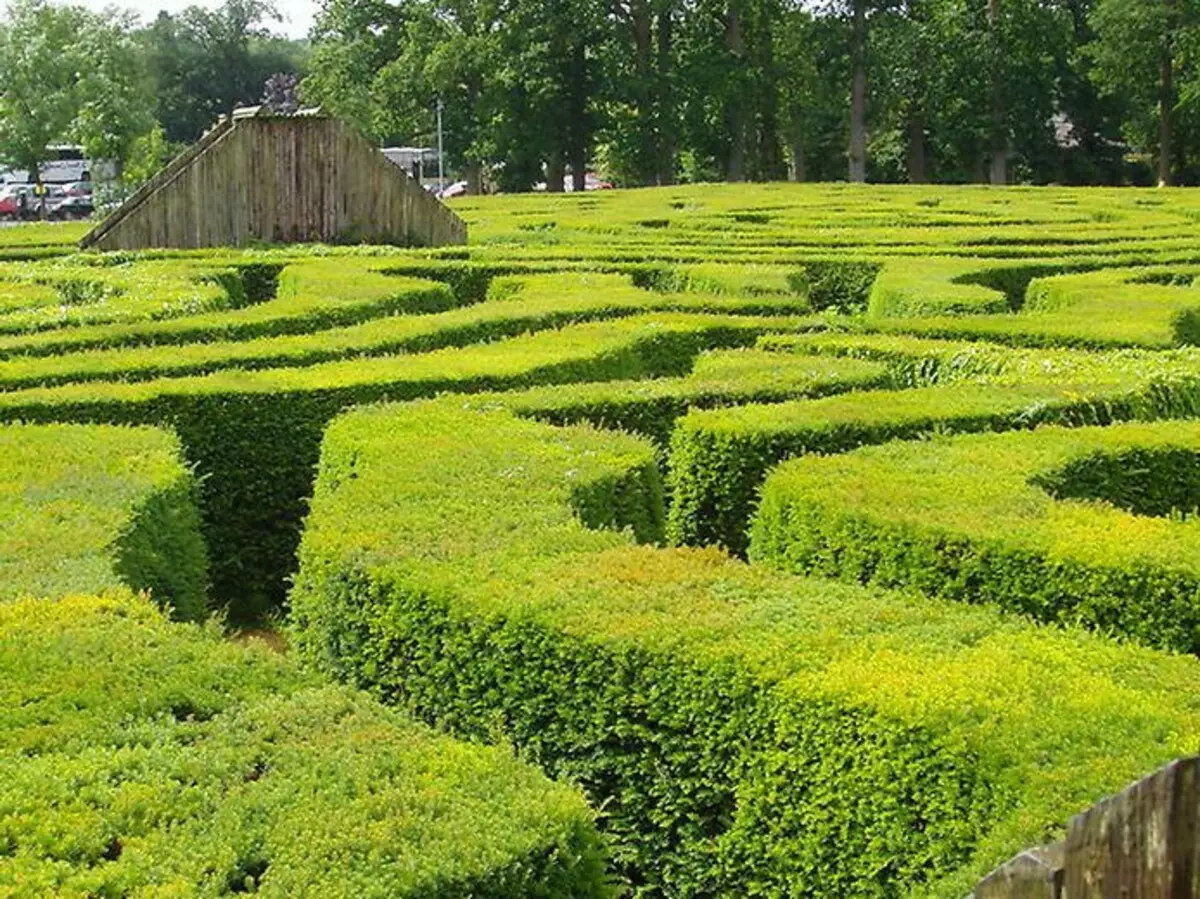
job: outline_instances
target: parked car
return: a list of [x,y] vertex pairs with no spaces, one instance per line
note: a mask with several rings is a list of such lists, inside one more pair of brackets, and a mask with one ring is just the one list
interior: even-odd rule
[[459,181],[448,185],[436,195],[441,199],[446,199],[466,195],[468,191],[468,183],[465,181]]
[[12,184],[0,191],[0,219],[13,220],[23,217],[28,217],[31,211],[36,211],[31,185],[21,184]]
[[63,191],[66,197],[85,197],[91,198],[94,192],[92,182],[88,181],[79,181],[66,184],[63,187]]
[[48,203],[47,214],[49,218],[66,220],[75,219],[82,219],[90,217],[94,213],[93,199],[90,194],[86,195],[77,194],[66,196],[58,200]]

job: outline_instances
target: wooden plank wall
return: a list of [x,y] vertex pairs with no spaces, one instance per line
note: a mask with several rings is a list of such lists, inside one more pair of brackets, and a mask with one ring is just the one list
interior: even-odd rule
[[1194,757],[1175,761],[1070,820],[1065,841],[1025,852],[993,871],[971,893],[974,899],[1200,899],[1200,758]]
[[145,190],[120,208],[81,241],[81,246],[107,250],[159,247],[191,248],[244,245],[253,242],[363,242],[429,246],[466,243],[466,226],[459,217],[422,188],[355,131],[332,118],[268,116],[239,118],[186,160],[172,164]]

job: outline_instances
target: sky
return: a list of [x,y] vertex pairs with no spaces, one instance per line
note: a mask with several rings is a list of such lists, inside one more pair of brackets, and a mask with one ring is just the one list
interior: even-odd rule
[[[72,0],[80,5],[99,11],[114,6],[131,9],[139,15],[144,23],[150,23],[162,8],[173,14],[192,4],[212,9],[221,5],[221,0]],[[268,23],[273,31],[295,38],[306,37],[319,6],[318,0],[275,0],[274,4],[283,18],[282,22]]]

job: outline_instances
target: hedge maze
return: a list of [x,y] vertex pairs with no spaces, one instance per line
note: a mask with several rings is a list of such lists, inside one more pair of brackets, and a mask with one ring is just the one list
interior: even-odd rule
[[[717,186],[463,201],[473,244],[439,251],[334,246],[105,255],[71,253],[67,227],[0,231],[0,747],[0,892],[17,895],[642,896],[962,896],[997,863],[1055,835],[1069,816],[1200,743],[1200,233],[1200,199],[1186,192]],[[286,655],[222,633],[264,621],[287,635]]]

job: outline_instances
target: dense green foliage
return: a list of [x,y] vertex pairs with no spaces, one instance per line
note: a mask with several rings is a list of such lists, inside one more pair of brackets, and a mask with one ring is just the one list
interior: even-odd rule
[[[216,8],[194,5],[143,20],[115,7],[102,14],[40,0],[11,0],[0,17],[0,164],[35,169],[55,142],[81,142],[92,159],[116,159],[121,189],[145,179],[180,145],[196,140],[215,118],[240,105],[270,104],[281,111],[316,103],[349,120],[379,145],[435,147],[443,124],[447,176],[467,180],[471,191],[584,188],[591,170],[626,186],[726,180],[815,180],[1103,184],[1195,183],[1200,172],[1200,127],[1193,106],[1200,75],[1195,56],[1200,17],[1195,0],[986,0],[910,0],[898,4],[875,0],[627,0],[606,4],[575,0],[401,0],[327,0],[313,21],[284,21],[265,0],[226,0]],[[275,33],[284,26],[293,37],[308,29],[308,40],[286,40]]]
[[178,441],[165,432],[146,428],[10,425],[0,429],[0,570],[4,583],[0,623],[0,891],[15,897],[156,894],[214,896],[253,891],[266,895],[551,897],[609,895],[600,844],[579,794],[546,779],[504,750],[484,750],[441,737],[350,690],[327,686],[261,645],[240,647],[223,640],[218,628],[173,624],[132,586],[184,618],[203,615],[205,562],[190,472],[178,460]]
[[378,687],[387,698],[457,731],[482,737],[498,728],[550,771],[577,779],[607,811],[606,825],[623,847],[616,860],[632,883],[651,894],[908,895],[924,883],[937,895],[962,895],[964,877],[981,874],[995,846],[1034,839],[1030,819],[1059,817],[1115,768],[1133,769],[1165,749],[1164,734],[1192,731],[1175,690],[1200,677],[1196,663],[1109,644],[1074,632],[1043,632],[997,613],[770,574],[706,552],[633,546],[661,533],[661,501],[651,446],[579,426],[559,429],[514,419],[496,403],[449,400],[351,413],[328,430],[293,603],[293,633],[302,654],[341,678]]
[[0,696],[0,890],[12,897],[126,895],[220,896],[244,892],[279,897],[317,894],[334,897],[595,897],[607,895],[598,841],[581,798],[500,750],[468,746],[432,732],[346,688],[326,686],[260,645],[234,646],[211,629],[170,624],[142,600],[116,592],[99,598],[73,596],[53,601],[20,601],[0,606]]
[[1069,621],[1150,644],[1194,652],[1200,651],[1200,579],[1193,563],[1200,534],[1192,512],[1200,498],[1196,491],[1200,430],[1192,423],[1171,422],[1076,429],[1040,428],[1033,432],[890,444],[826,458],[809,457],[788,462],[767,479],[752,530],[750,558],[790,570],[888,586],[905,586],[942,599],[996,604],[1044,621]]
[[1195,180],[1197,135],[1191,100],[1199,77],[1192,51],[1198,27],[1194,3],[1159,0],[1087,0],[1063,5],[1022,0],[965,3],[958,0],[840,0],[820,4],[786,0],[629,0],[605,6],[578,0],[497,2],[418,0],[383,5],[367,0],[340,0],[324,4],[313,32],[313,57],[301,93],[346,117],[383,144],[435,143],[437,100],[444,101],[445,138],[452,164],[476,191],[488,179],[511,191],[544,181],[550,191],[583,187],[584,170],[597,168],[627,186],[722,180],[871,180],[1108,183]]
[[[285,621],[296,659],[471,741],[510,743],[550,774],[576,781],[592,801],[625,892],[646,897],[679,895],[963,896],[982,873],[1019,849],[1052,837],[1070,814],[1168,759],[1196,748],[1200,667],[1161,647],[1193,649],[1197,603],[1189,560],[1198,497],[1193,425],[1170,420],[1200,418],[1200,355],[1194,346],[1199,203],[1187,192],[720,186],[460,202],[472,244],[434,250],[262,246],[244,251],[72,254],[73,229],[40,227],[0,231],[0,420],[35,449],[12,463],[0,515],[6,560],[54,566],[64,547],[85,553],[89,578],[33,588],[46,610],[66,592],[149,584],[156,598],[168,590],[152,581],[175,530],[155,522],[186,507],[210,560],[211,606],[237,622]],[[262,746],[250,720],[270,720],[302,743],[312,734],[333,791],[376,770],[358,725],[339,730],[325,712],[356,709],[348,719],[412,728],[364,700],[274,661],[280,678],[253,695],[236,694],[198,752],[236,758]],[[542,830],[486,819],[548,852],[519,868],[535,881],[600,891],[596,843],[585,816],[546,814]],[[262,884],[323,884],[358,806],[329,800],[310,838],[314,859],[273,851]],[[224,838],[196,823],[177,847],[145,838],[186,889],[219,875],[188,866]],[[154,476],[112,487],[132,440],[149,440],[166,455]],[[160,509],[117,502],[186,482],[191,492]],[[55,877],[116,877],[118,865],[54,863]],[[538,803],[487,787],[529,820],[541,820]],[[112,522],[67,540],[75,520],[64,509]],[[325,778],[295,771],[286,779],[316,799]],[[18,524],[37,500],[50,530],[26,531]],[[115,544],[121,521],[162,540]],[[95,748],[96,770],[108,772],[125,749]],[[293,809],[296,796],[280,780],[269,809]],[[260,857],[215,848],[233,872]],[[398,839],[387,824],[366,827],[372,840]]]
[[207,558],[196,507],[197,484],[190,471],[179,461],[179,442],[164,432],[146,428],[93,428],[68,425],[42,426],[7,425],[0,428],[0,599],[58,596],[66,592],[98,592],[124,585],[149,592],[154,600],[180,618],[201,618],[206,614]]

